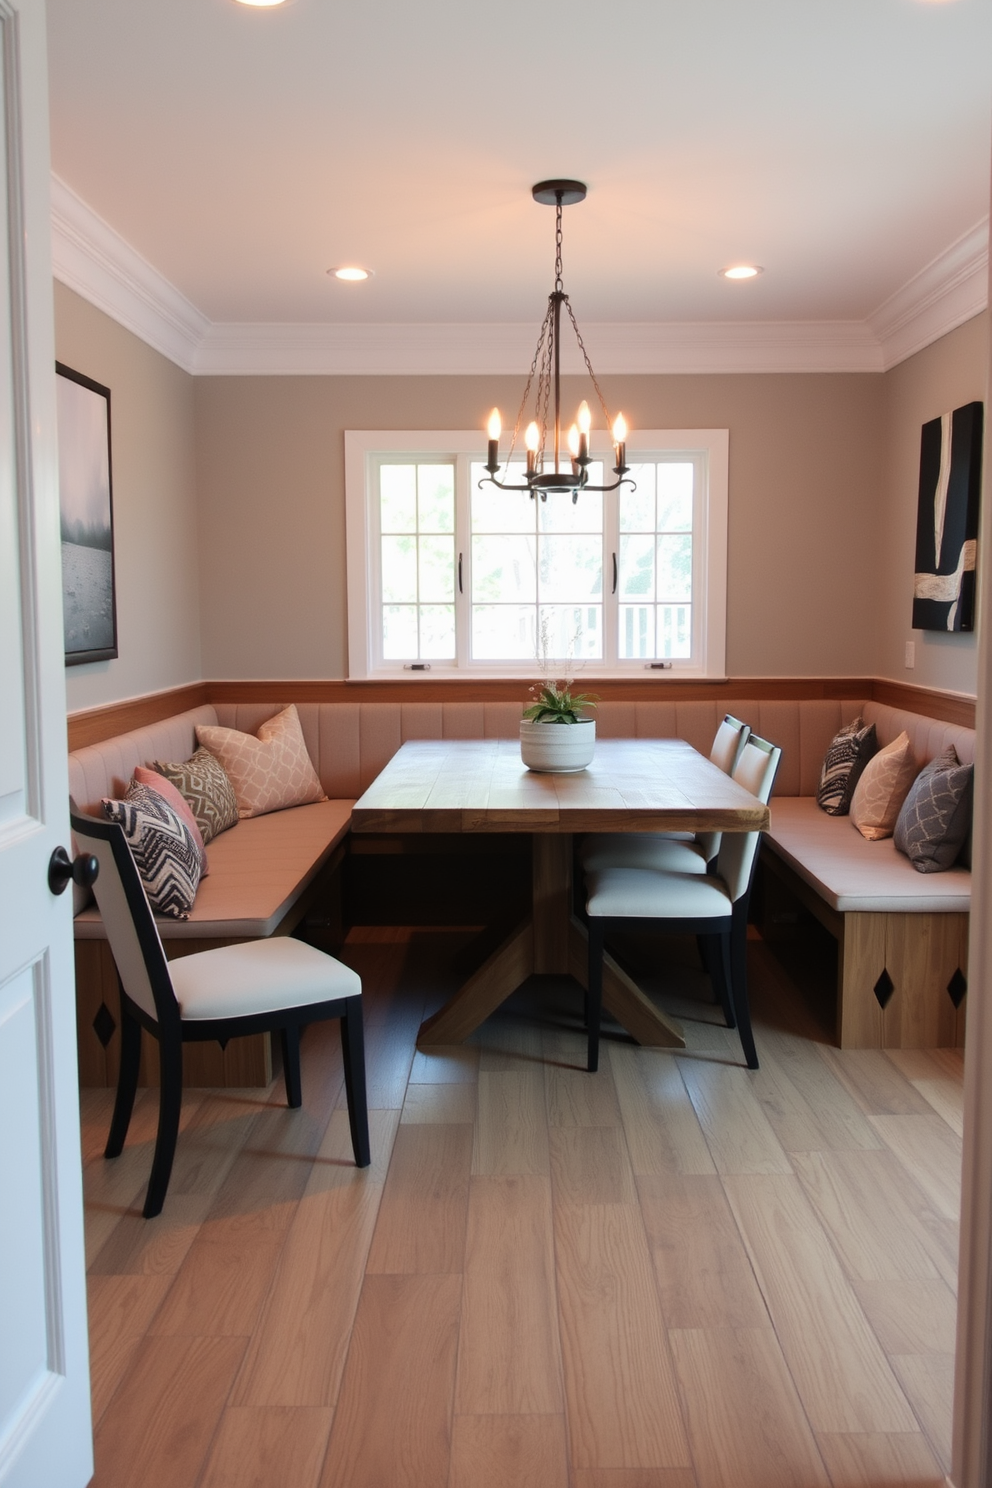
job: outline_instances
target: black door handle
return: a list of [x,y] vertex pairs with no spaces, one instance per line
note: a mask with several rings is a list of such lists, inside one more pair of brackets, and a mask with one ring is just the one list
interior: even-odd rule
[[99,870],[99,863],[96,857],[90,854],[81,854],[71,862],[65,849],[60,845],[53,852],[49,862],[48,873],[48,885],[52,894],[59,895],[63,893],[71,880],[81,887],[90,888],[96,880]]

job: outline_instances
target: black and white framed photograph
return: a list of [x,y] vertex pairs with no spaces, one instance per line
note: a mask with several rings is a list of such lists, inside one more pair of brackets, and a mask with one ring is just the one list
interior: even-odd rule
[[975,628],[977,556],[982,457],[983,403],[976,401],[933,419],[922,426],[914,592],[912,626],[918,630],[968,632]]
[[56,368],[64,622],[65,664],[74,665],[118,657],[117,637],[111,461],[110,389],[57,361]]

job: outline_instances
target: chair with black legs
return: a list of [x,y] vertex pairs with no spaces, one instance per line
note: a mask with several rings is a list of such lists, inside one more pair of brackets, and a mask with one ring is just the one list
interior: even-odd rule
[[[721,839],[719,833],[628,833],[588,834],[580,849],[579,860],[583,869],[590,872],[616,867],[642,867],[705,874],[718,851]],[[709,755],[710,760],[727,774],[732,774],[750,732],[750,726],[728,713],[718,726]]]
[[299,1107],[302,1101],[299,1050],[301,1028],[323,1019],[340,1018],[347,1101],[356,1166],[365,1168],[370,1162],[360,977],[326,953],[289,937],[275,937],[199,952],[168,962],[133,858],[120,825],[81,814],[73,805],[70,820],[80,851],[92,854],[100,864],[94,892],[119,975],[121,1016],[121,1052],[117,1096],[104,1157],[117,1157],[123,1149],[136,1094],[142,1027],[158,1040],[160,1069],[159,1123],[152,1167],[143,1213],[149,1219],[162,1211],[174,1159],[182,1096],[183,1043],[193,1041],[220,1041],[263,1030],[280,1033],[288,1106]]
[[[669,934],[696,934],[705,962],[729,1027],[737,1026],[748,1068],[757,1069],[758,1061],[751,1027],[746,978],[747,912],[760,832],[723,834],[713,874],[644,867],[606,867],[586,874],[586,910],[589,938],[588,985],[586,1012],[588,1035],[588,1070],[597,1070],[600,1033],[604,935],[617,930],[649,930]],[[746,741],[732,775],[735,781],[764,803],[769,801],[781,754],[779,748],[752,734]]]

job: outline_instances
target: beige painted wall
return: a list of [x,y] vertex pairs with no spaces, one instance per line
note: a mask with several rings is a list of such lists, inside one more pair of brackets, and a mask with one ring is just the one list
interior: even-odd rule
[[[208,677],[342,677],[347,673],[343,431],[348,428],[480,428],[493,401],[512,411],[520,395],[519,378],[359,377],[191,378],[72,292],[55,284],[58,358],[112,387],[120,658],[66,671],[70,711]],[[969,693],[975,689],[975,649],[972,637],[913,634],[909,629],[920,424],[945,409],[985,395],[988,319],[983,314],[885,375],[610,377],[608,395],[637,427],[728,427],[730,431],[730,520],[727,667],[735,675],[878,674]],[[916,671],[904,669],[904,642],[917,641]],[[577,380],[566,380],[566,407],[587,391]]]
[[[972,694],[976,692],[977,650],[976,635],[914,631],[911,626],[921,427],[924,422],[971,401],[987,399],[989,317],[986,311],[885,374],[886,396],[884,479],[880,494],[879,546],[872,585],[877,598],[878,633],[874,671],[880,676]],[[915,669],[905,667],[905,642],[915,641]]]
[[113,482],[119,658],[66,669],[69,712],[185,683],[201,677],[197,515],[193,430],[193,379],[93,306],[56,281],[55,288],[56,355],[61,362],[111,388]]
[[[209,559],[201,605],[203,666],[206,677],[343,677],[346,673],[346,605],[343,432],[349,428],[480,428],[492,403],[514,410],[522,389],[518,378],[198,378],[195,389],[201,541]],[[736,675],[842,674],[871,672],[874,652],[873,580],[884,380],[872,375],[610,377],[608,395],[636,427],[728,427],[730,431],[730,534],[727,668]],[[588,391],[577,379],[565,389],[566,407]]]

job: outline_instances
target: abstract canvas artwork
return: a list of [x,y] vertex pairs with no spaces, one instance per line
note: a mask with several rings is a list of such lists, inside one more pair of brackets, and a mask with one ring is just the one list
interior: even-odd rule
[[64,644],[66,666],[117,658],[117,643],[110,436],[110,389],[57,362],[56,376],[63,583]]
[[976,566],[982,454],[983,404],[976,401],[925,423],[922,428],[914,593],[912,622],[913,628],[934,631],[972,631],[975,619]]

